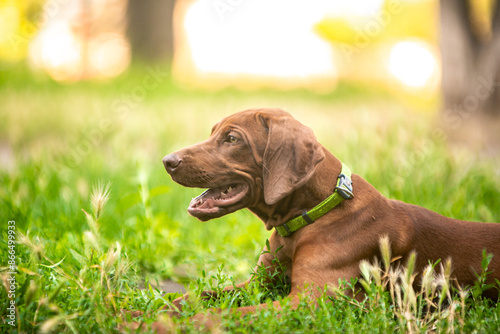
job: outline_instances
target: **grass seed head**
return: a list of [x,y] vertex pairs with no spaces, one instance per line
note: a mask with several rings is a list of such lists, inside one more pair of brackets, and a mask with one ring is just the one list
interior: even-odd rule
[[99,182],[92,188],[91,200],[92,212],[96,220],[98,220],[104,208],[110,197],[110,183],[105,184]]
[[29,306],[34,299],[35,296],[38,290],[38,285],[34,280],[30,280],[29,287],[26,293],[25,298],[25,305]]
[[391,254],[390,243],[388,235],[384,235],[384,236],[380,238],[380,247],[384,269],[386,272],[390,269],[389,268],[391,261]]
[[36,236],[36,241],[33,241],[29,236],[29,230],[26,235],[18,231],[17,232],[17,237],[18,243],[23,245],[30,249],[32,254],[36,256],[37,260],[41,260],[44,257],[45,253],[44,245],[41,240],[37,237]]
[[362,260],[359,264],[360,270],[363,277],[367,282],[371,282],[371,278],[370,271],[371,273],[370,266],[371,266],[369,262],[366,260]]
[[422,287],[422,291],[426,292],[427,293],[432,291],[432,283],[435,279],[433,266],[429,264],[424,270],[422,277],[422,281],[421,285]]
[[40,333],[49,333],[53,331],[64,319],[62,316],[58,315],[51,318],[50,318],[44,322],[42,324],[40,327]]
[[91,231],[85,231],[84,234],[84,240],[86,252],[88,257],[90,256],[90,250],[92,249],[96,250],[99,254],[102,252],[102,248],[99,241],[98,237]]
[[118,259],[119,262],[121,255],[121,249],[122,249],[121,245],[118,241],[116,244],[116,249],[110,248],[108,251],[104,264],[105,269],[107,270],[111,268],[115,263]]

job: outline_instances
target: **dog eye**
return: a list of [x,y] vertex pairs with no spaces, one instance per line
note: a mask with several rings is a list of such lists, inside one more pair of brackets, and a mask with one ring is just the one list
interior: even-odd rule
[[227,142],[233,144],[238,142],[239,140],[238,138],[232,135],[228,135],[226,141]]

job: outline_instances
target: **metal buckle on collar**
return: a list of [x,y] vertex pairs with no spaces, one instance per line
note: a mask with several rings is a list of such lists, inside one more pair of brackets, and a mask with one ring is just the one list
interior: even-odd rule
[[352,199],[354,196],[352,191],[353,189],[351,180],[344,175],[345,174],[340,174],[338,177],[339,181],[337,186],[335,188],[340,195],[345,199]]
[[284,228],[286,232],[285,233],[287,234],[283,234],[279,233],[283,236],[286,237],[291,235],[292,233],[292,232],[287,224],[286,223],[280,226]]

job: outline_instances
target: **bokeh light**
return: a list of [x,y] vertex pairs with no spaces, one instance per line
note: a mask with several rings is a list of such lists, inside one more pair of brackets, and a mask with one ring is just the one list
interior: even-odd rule
[[124,16],[126,8],[126,0],[104,0],[89,2],[87,7],[82,7],[79,0],[71,0],[63,3],[51,1],[46,2],[47,13],[52,13],[47,18],[30,45],[29,58],[33,65],[46,71],[54,79],[60,81],[72,81],[95,78],[99,79],[113,77],[119,74],[128,67],[131,57],[131,49],[125,34]]
[[30,46],[30,59],[35,67],[42,68],[48,72],[55,80],[77,80],[82,72],[82,47],[81,43],[72,32],[69,26],[62,22],[58,22],[41,30],[37,36],[32,42]]
[[[221,7],[214,6],[215,2],[207,0],[179,1],[175,18],[177,35],[175,48],[173,72],[177,80],[190,86],[217,89],[229,86],[244,88],[266,87],[279,88],[290,88],[305,87],[310,90],[326,92],[334,90],[338,80],[360,80],[394,87],[394,80],[406,89],[426,90],[426,94],[437,92],[440,70],[436,47],[429,41],[422,38],[409,38],[390,25],[397,12],[381,0],[375,1],[359,0],[351,2],[318,0],[309,2],[278,0],[271,2],[263,0],[255,0],[251,2],[218,2],[226,4]],[[317,26],[326,18],[335,18],[352,28],[346,32],[344,41],[330,40],[317,32]],[[342,48],[349,48],[353,53],[346,56]],[[338,31],[346,27],[332,26]]]
[[314,1],[308,2],[279,0],[271,2],[263,0],[256,0],[249,3],[244,3],[225,9],[214,7],[212,1],[201,0],[178,6],[183,8],[177,11],[179,24],[174,62],[174,72],[180,81],[193,85],[211,87],[231,84],[241,88],[262,86],[289,87],[305,85],[334,87],[337,79],[337,70],[331,45],[315,33],[314,26],[322,17],[325,7],[333,5],[325,1]]
[[394,77],[407,86],[415,88],[422,88],[431,85],[435,81],[439,71],[438,66],[438,62],[435,53],[430,45],[421,41],[410,41],[397,42],[391,49],[389,59],[389,71]]
[[[397,6],[387,0],[313,0],[306,2],[299,0],[254,0],[250,2],[240,1],[185,0],[176,2],[173,23],[175,35],[172,73],[178,83],[209,89],[219,89],[230,86],[246,89],[266,87],[284,89],[303,87],[315,91],[330,92],[336,89],[338,81],[362,81],[373,84],[394,87],[394,83],[407,90],[437,92],[440,78],[440,61],[435,38],[427,32],[401,21],[401,17],[416,13],[414,19],[421,17],[430,0],[409,0],[397,2]],[[41,18],[26,30],[28,8],[15,2],[0,5],[0,59],[21,60],[28,49],[30,62],[37,68],[44,70],[57,81],[73,81],[95,78],[99,79],[117,76],[129,66],[131,59],[131,47],[126,35],[127,12],[127,0],[97,0],[91,1],[71,0],[48,0],[35,16]],[[23,42],[13,49],[13,38]]]
[[[207,9],[203,1],[195,2],[187,13],[184,24],[187,36],[192,49],[194,62],[197,68],[204,72],[222,72],[236,74],[270,75],[280,77],[291,77],[322,74],[327,75],[334,73],[331,48],[327,43],[314,33],[313,26],[319,18],[309,4],[300,6],[293,2],[289,4],[284,0],[270,2],[263,0],[254,1],[260,2],[224,15],[234,18],[220,18],[214,15],[207,15]],[[301,12],[301,16],[287,15],[282,15],[278,25],[274,13],[286,7],[290,11]],[[259,17],[259,22],[255,22],[255,17]]]

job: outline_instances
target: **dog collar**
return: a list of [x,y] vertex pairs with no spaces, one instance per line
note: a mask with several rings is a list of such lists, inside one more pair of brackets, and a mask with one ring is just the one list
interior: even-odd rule
[[318,205],[309,211],[305,211],[302,215],[296,217],[281,225],[275,227],[278,234],[284,237],[288,237],[294,232],[311,223],[320,218],[339,204],[345,199],[350,199],[354,198],[351,177],[351,172],[347,166],[342,163],[342,168],[341,173],[338,177],[337,183],[333,194],[331,195]]

